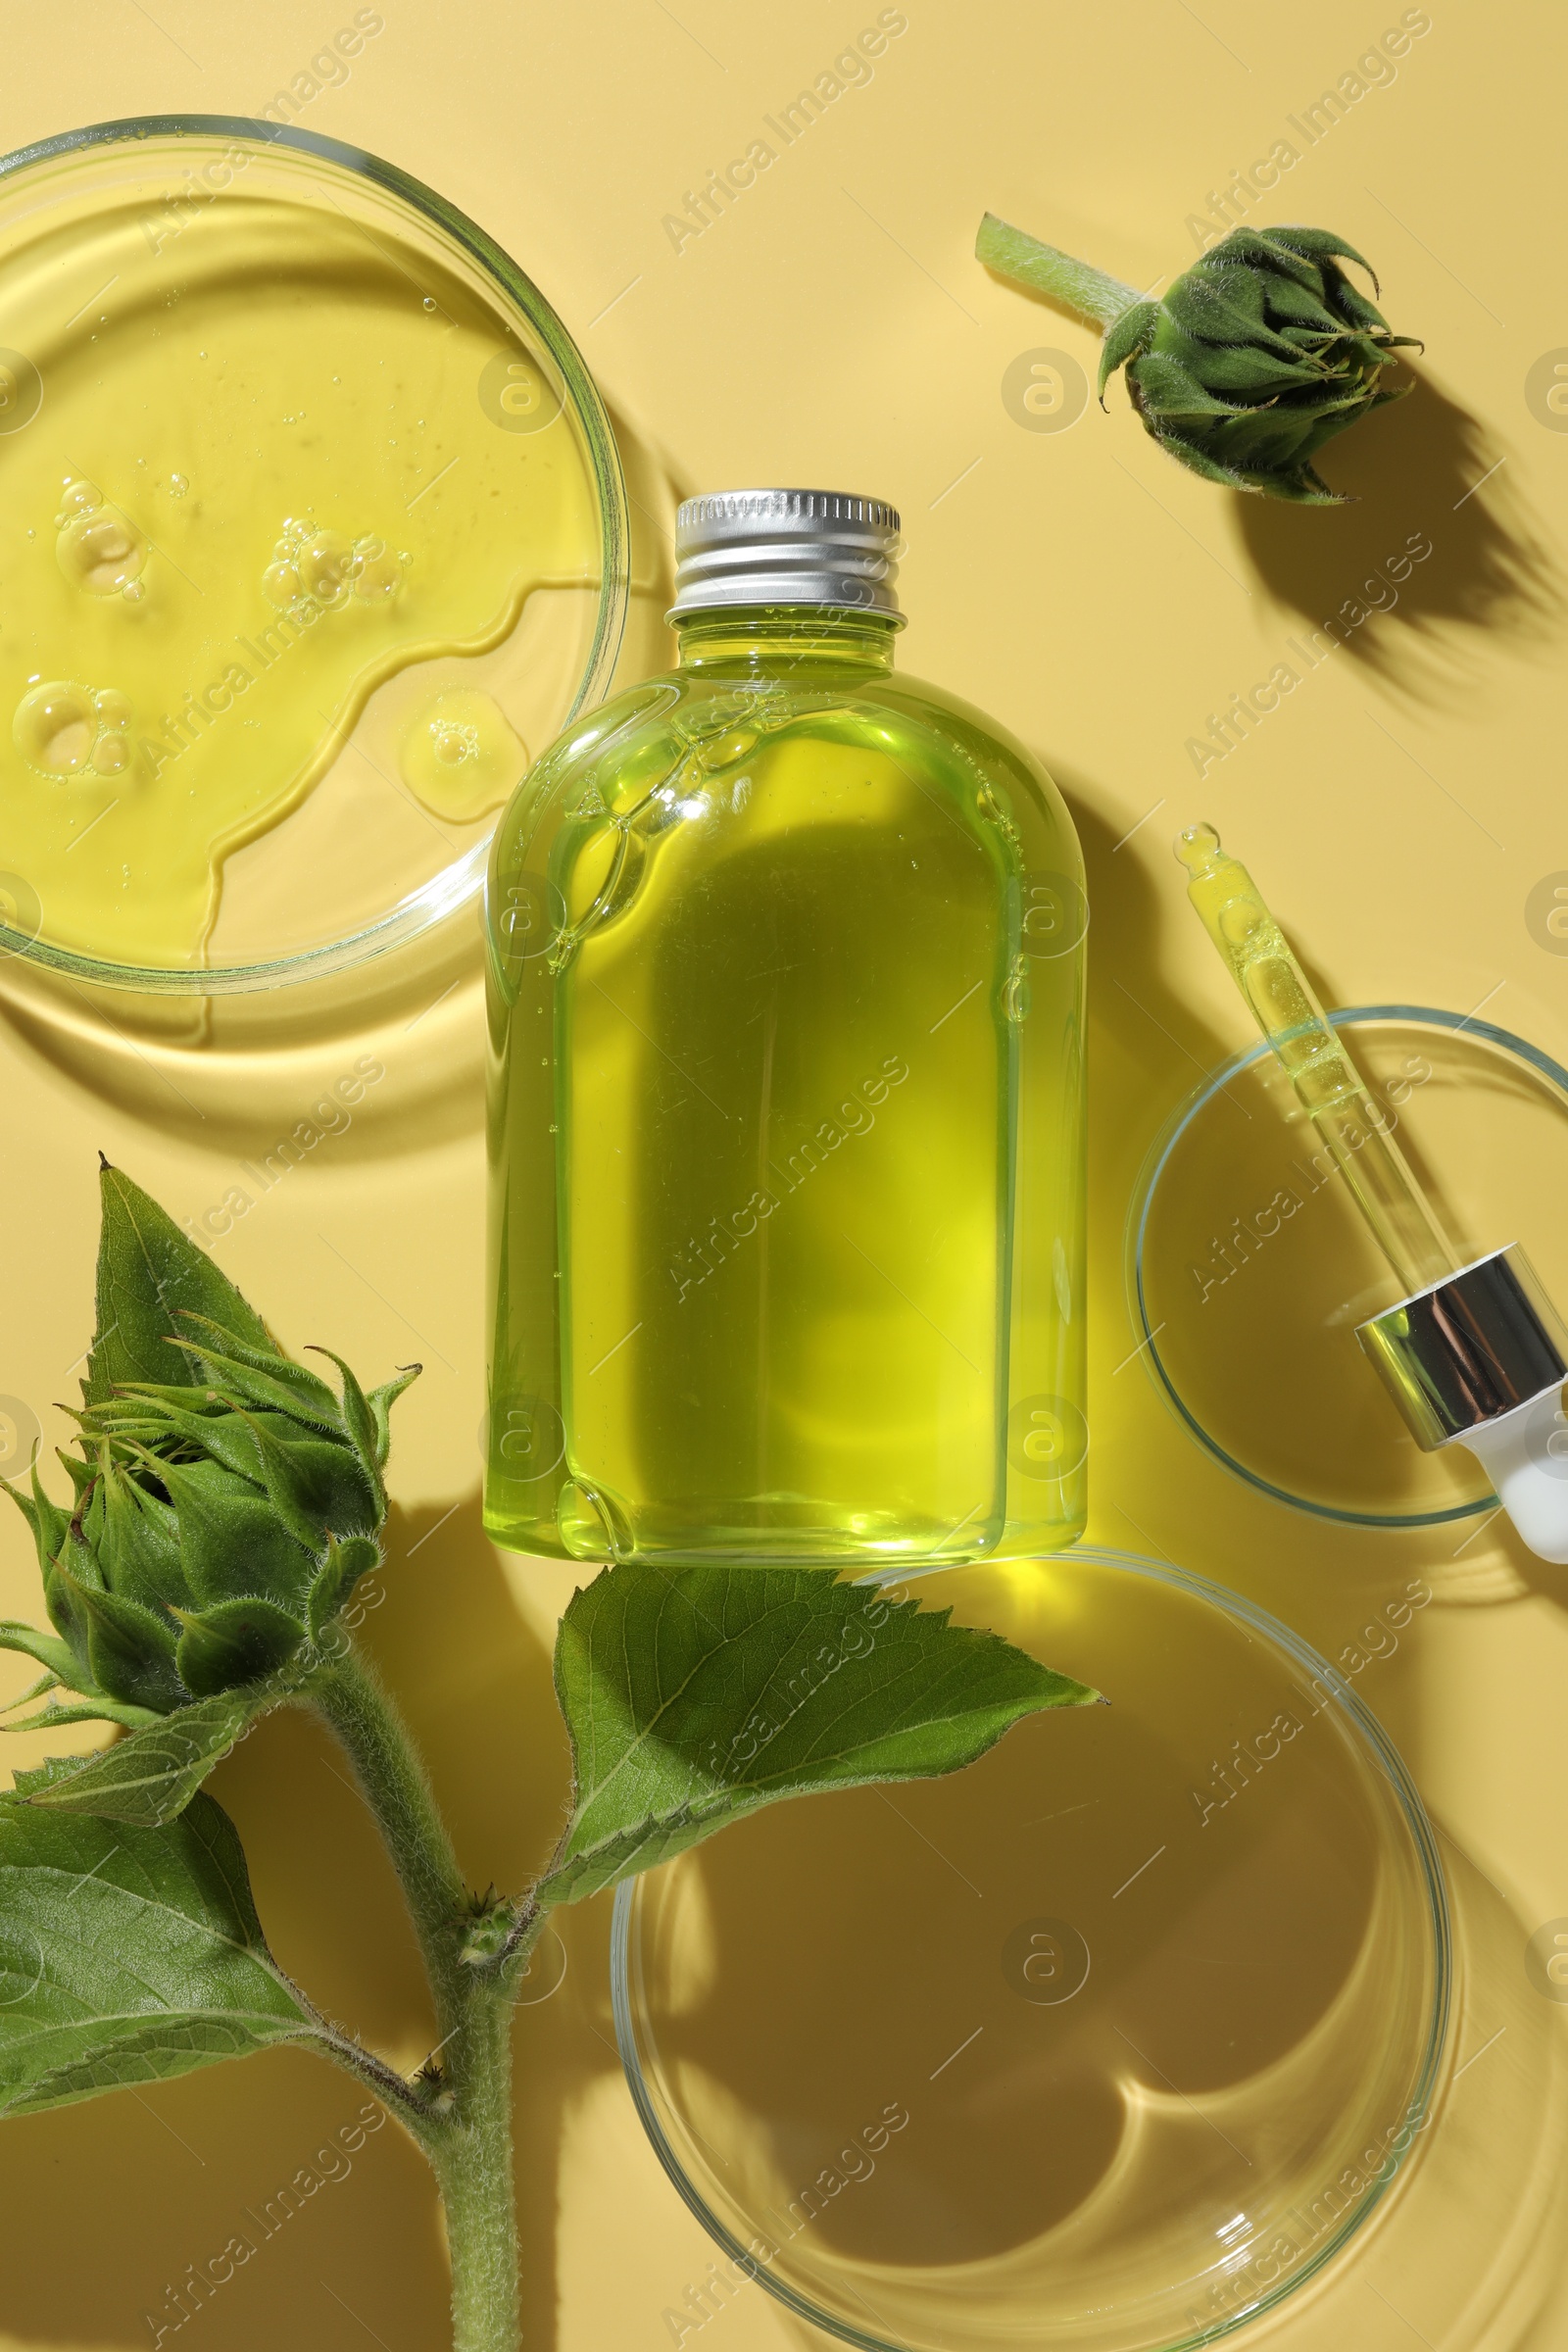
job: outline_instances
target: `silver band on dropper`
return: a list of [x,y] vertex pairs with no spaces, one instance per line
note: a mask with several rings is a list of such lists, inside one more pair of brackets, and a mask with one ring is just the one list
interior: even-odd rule
[[739,490],[701,496],[684,502],[677,511],[675,598],[668,616],[671,620],[697,611],[753,606],[815,605],[903,618],[894,588],[901,518],[895,509],[880,500],[848,494],[785,488]]
[[1510,1245],[1359,1325],[1355,1336],[1381,1375],[1418,1445],[1427,1452],[1475,1431],[1560,1387],[1568,1375],[1568,1333],[1523,1250]]

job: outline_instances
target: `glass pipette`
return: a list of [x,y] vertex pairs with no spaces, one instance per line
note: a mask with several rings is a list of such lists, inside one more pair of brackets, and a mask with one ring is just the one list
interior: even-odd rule
[[1405,1292],[1417,1292],[1458,1270],[1463,1261],[1414,1177],[1378,1105],[1322,1009],[1299,964],[1245,866],[1225,853],[1211,825],[1188,827],[1177,840],[1177,856],[1188,871],[1188,893],[1305,1110],[1343,1174],[1379,1246]]
[[1189,896],[1407,1297],[1357,1328],[1357,1337],[1424,1451],[1460,1443],[1479,1458],[1521,1536],[1542,1558],[1568,1564],[1568,1427],[1560,1399],[1568,1365],[1568,1331],[1517,1245],[1465,1263],[1390,1131],[1390,1121],[1362,1080],[1247,869],[1223,851],[1213,826],[1200,823],[1179,835],[1175,853],[1187,871]]

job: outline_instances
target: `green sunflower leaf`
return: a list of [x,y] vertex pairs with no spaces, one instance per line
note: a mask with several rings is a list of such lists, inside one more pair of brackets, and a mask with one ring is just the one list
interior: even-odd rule
[[187,1690],[199,1695],[215,1694],[272,1673],[289,1662],[305,1643],[305,1625],[275,1602],[258,1595],[224,1600],[197,1615],[186,1618],[177,1652],[180,1677]]
[[351,1537],[340,1544],[334,1537],[329,1544],[327,1556],[311,1589],[308,1605],[308,1627],[312,1639],[318,1642],[332,1619],[344,1608],[361,1579],[379,1564],[381,1554],[377,1544],[367,1537]]
[[982,1755],[1019,1719],[1040,1709],[1091,1703],[1098,1695],[992,1635],[949,1624],[949,1612],[891,1602],[827,1571],[705,1565],[666,1570],[635,1562],[607,1570],[568,1604],[556,1645],[556,1686],[572,1743],[574,1809],[559,1848],[536,1892],[543,1906],[575,1900],[657,1864],[761,1805],[813,1791],[947,1774]]
[[274,1967],[256,1916],[242,1852],[230,1822],[209,1798],[198,1794],[178,1821],[157,1829],[42,1809],[39,1802],[59,1766],[25,1777],[25,1801],[0,1804],[0,2115],[24,2114],[65,2105],[122,2085],[142,2088],[219,2061],[312,2036],[315,2022]]
[[97,1280],[97,1326],[82,1394],[89,1404],[108,1400],[117,1384],[138,1381],[157,1382],[167,1377],[172,1360],[168,1341],[178,1329],[177,1315],[188,1309],[211,1317],[256,1346],[273,1346],[263,1321],[203,1250],[130,1179],[105,1161],[101,1173],[102,1222]]
[[183,1812],[209,1773],[227,1754],[252,1722],[281,1702],[286,1693],[274,1683],[226,1690],[184,1707],[83,1760],[68,1759],[42,1786],[24,1792],[23,1801],[50,1810],[85,1814],[156,1828]]

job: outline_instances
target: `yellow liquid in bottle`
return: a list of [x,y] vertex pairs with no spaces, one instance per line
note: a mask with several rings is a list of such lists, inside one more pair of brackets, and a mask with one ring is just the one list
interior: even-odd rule
[[787,614],[713,624],[717,676],[692,665],[605,705],[543,760],[498,828],[490,883],[495,1300],[485,1522],[497,1542],[545,1554],[858,1563],[1024,1554],[1069,1544],[1084,1526],[1082,1049],[1084,906],[1078,842],[1054,787],[976,713],[892,672],[889,633]]
[[[373,220],[337,196],[361,185],[339,170],[255,142],[219,137],[173,141],[109,173],[93,149],[52,165],[54,202],[0,219],[0,311],[7,344],[0,429],[0,858],[11,904],[31,900],[48,942],[121,963],[169,967],[205,961],[220,913],[225,861],[299,810],[325,778],[344,806],[329,845],[329,808],[316,814],[288,876],[274,867],[270,906],[314,892],[329,938],[335,891],[352,912],[361,849],[388,903],[447,865],[511,792],[527,761],[504,659],[535,590],[592,590],[599,541],[593,487],[561,399],[501,303],[456,254],[447,261],[422,223],[400,241],[397,209],[382,197]],[[204,163],[227,177],[204,190]]]

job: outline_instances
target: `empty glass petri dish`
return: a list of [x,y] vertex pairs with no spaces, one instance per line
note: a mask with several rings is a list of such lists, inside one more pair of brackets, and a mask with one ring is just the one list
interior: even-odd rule
[[[1471,1517],[1497,1507],[1477,1460],[1461,1446],[1422,1453],[1354,1340],[1355,1325],[1397,1300],[1400,1291],[1269,1048],[1261,1041],[1212,1073],[1178,1109],[1151,1151],[1128,1210],[1126,1291],[1143,1357],[1191,1436],[1229,1470],[1285,1503],[1344,1523],[1407,1528]],[[1384,1115],[1467,1259],[1517,1241],[1556,1298],[1568,1298],[1568,1234],[1560,1210],[1568,1179],[1568,1071],[1529,1042],[1477,1018],[1424,1007],[1370,1005],[1332,1013]]]
[[626,597],[626,508],[612,429],[580,355],[542,294],[483,231],[427,187],[360,150],[264,122],[194,116],[107,122],[0,160],[0,949],[79,979],[152,992],[223,993],[343,970],[428,930],[479,892],[493,821],[536,752],[605,690],[620,639]]
[[616,2034],[636,2104],[667,2174],[722,2252],[696,2292],[710,2316],[754,2279],[804,2318],[869,2352],[1162,2352],[1221,2336],[1318,2278],[1412,2169],[1449,2062],[1450,1933],[1441,1866],[1420,1801],[1383,1731],[1330,1665],[1266,1613],[1198,1577],[1129,1555],[1084,1547],[1038,1563],[935,1572],[917,1591],[1103,1690],[1111,1705],[1032,1719],[954,1779],[778,1803],[617,1891],[612,1950]]

